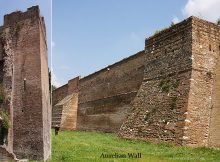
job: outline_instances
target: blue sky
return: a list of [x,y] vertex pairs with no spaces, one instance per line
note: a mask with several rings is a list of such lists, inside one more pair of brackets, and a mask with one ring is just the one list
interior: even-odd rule
[[[0,26],[4,25],[3,24],[3,16],[6,14],[8,14],[17,10],[26,11],[27,9],[28,8],[32,6],[39,5],[42,17],[43,16],[44,16],[46,25],[47,35],[48,53],[49,56],[51,53],[51,18],[52,20],[51,11],[52,5],[50,0],[0,0]],[[49,66],[50,64],[50,55],[49,58]]]
[[[157,30],[170,26],[171,21],[178,22],[192,15],[214,22],[220,17],[220,0],[134,0],[68,0],[62,1],[58,0],[54,0],[51,7],[51,0],[0,0],[0,25],[3,25],[3,15],[18,10],[24,11],[29,7],[35,5],[39,5],[41,10],[41,14],[45,17],[47,30],[48,54],[52,56],[53,73],[52,79],[52,83],[57,86],[67,83],[68,80],[80,75],[85,76],[144,49],[144,42],[145,38],[151,35]],[[52,16],[51,14],[52,7]]]
[[113,63],[138,52],[139,51],[144,49],[144,42],[145,38],[151,35],[157,30],[169,26],[174,18],[182,20],[183,18],[182,10],[188,0],[105,0],[69,0],[63,1],[57,0],[53,0],[53,40],[54,44],[53,49],[53,69],[55,84],[60,85],[65,83],[70,79],[78,75],[85,76]]

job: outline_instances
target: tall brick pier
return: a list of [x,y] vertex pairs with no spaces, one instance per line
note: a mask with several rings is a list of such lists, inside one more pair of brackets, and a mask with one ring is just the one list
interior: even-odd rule
[[6,90],[8,97],[8,108],[11,121],[8,142],[8,149],[14,152],[18,158],[27,158],[39,160],[45,160],[49,158],[51,153],[51,112],[50,99],[48,75],[48,61],[46,37],[46,31],[44,22],[44,18],[40,16],[39,6],[35,6],[30,8],[25,12],[18,11],[4,16],[4,25],[0,27],[0,57],[2,65],[1,66],[1,82]]

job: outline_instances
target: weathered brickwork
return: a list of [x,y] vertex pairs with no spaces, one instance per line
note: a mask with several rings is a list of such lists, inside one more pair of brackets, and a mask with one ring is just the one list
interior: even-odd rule
[[134,101],[132,112],[122,126],[119,134],[124,137],[129,138],[138,138],[147,139],[151,141],[161,141],[161,140],[180,144],[182,143],[183,131],[182,129],[184,124],[185,116],[184,114],[187,110],[187,103],[191,74],[191,66],[192,62],[191,57],[191,44],[192,40],[191,31],[191,26],[190,19],[184,22],[166,30],[146,40],[146,45],[145,49],[146,55],[144,78],[138,93]]
[[3,78],[3,82],[6,90],[11,93],[9,101],[10,109],[11,125],[9,135],[10,139],[8,141],[12,143],[7,147],[11,148],[18,158],[25,158],[45,160],[49,158],[51,153],[51,128],[51,112],[48,77],[48,61],[47,54],[46,35],[44,21],[40,14],[38,6],[29,8],[26,12],[17,11],[5,16],[4,19],[4,26],[1,27],[1,40],[3,47]]
[[56,104],[68,95],[68,84],[64,85],[55,90],[54,89],[52,96],[53,94],[52,99],[52,106],[56,105]]
[[[219,26],[193,17],[190,18],[146,40],[146,52],[147,58],[153,58],[153,61],[146,61],[145,73],[143,82],[135,99],[132,112],[123,124],[119,133],[122,136],[128,138],[139,138],[154,141],[168,141],[179,145],[198,146],[219,146],[220,137],[219,134],[219,121],[218,117],[219,113],[218,101],[217,99],[212,100],[212,97],[218,98],[216,92],[218,86],[217,69],[216,65],[219,58]],[[211,111],[216,111],[214,115]],[[215,144],[210,142],[215,140]],[[215,79],[215,87],[214,85],[214,77]],[[215,105],[213,101],[217,102]],[[178,80],[178,86],[176,84]],[[165,93],[163,93],[163,88]]]
[[[11,33],[14,33],[14,31],[8,32],[10,31],[2,27],[0,31],[1,35],[0,39],[1,45],[1,59],[1,70],[0,68],[1,74],[1,85],[3,88],[6,94],[5,95],[5,100],[2,104],[1,102],[1,111],[5,111],[9,114],[9,118],[11,122],[13,119],[13,105],[11,104],[12,92],[12,86],[11,86],[13,78],[13,71],[12,64],[13,60],[14,52],[11,47],[13,46],[13,41],[11,38]],[[8,135],[7,148],[10,152],[11,151],[13,150],[13,124],[14,123],[10,122],[10,127],[8,131]]]
[[[141,51],[135,55],[118,62],[92,74],[88,76],[81,79],[80,78],[76,78],[68,82],[68,84],[61,87],[54,91],[53,94],[53,112],[53,127],[55,123],[60,124],[62,117],[61,113],[62,111],[60,105],[63,105],[64,98],[72,93],[78,93],[77,117],[76,126],[77,127],[73,129],[84,130],[92,130],[110,132],[114,132],[118,131],[120,127],[126,116],[128,110],[129,110],[131,101],[133,100],[143,79],[144,62],[145,58],[144,51]],[[73,106],[71,111],[76,110]],[[61,129],[63,128],[61,124]]]
[[61,129],[68,130],[75,130],[76,128],[77,117],[78,99],[78,93],[73,93],[67,96],[57,104],[55,105],[54,105],[52,113],[52,127],[58,126],[57,125],[61,127]]
[[[121,61],[120,65],[116,64],[99,71],[79,80],[78,87],[73,91],[77,90],[79,94],[79,101],[78,101],[76,129],[83,130],[92,130],[108,132],[118,132],[119,136],[127,138],[148,140],[154,142],[167,142],[179,145],[220,147],[220,92],[220,65],[219,61],[220,53],[220,26],[194,17],[191,17],[146,39],[145,44],[145,51],[131,57],[127,60]],[[53,97],[56,104],[69,93],[67,84],[53,92]]]
[[218,85],[220,81],[218,77],[219,73],[219,63],[220,51],[219,47],[220,43],[220,29],[217,25],[201,20],[194,18],[192,21],[192,58],[193,62],[192,67],[192,72],[190,88],[188,103],[188,113],[186,117],[187,123],[186,123],[184,135],[186,139],[185,143],[188,145],[197,146],[220,146],[220,128],[219,117],[220,119],[219,94],[218,96],[219,90]]

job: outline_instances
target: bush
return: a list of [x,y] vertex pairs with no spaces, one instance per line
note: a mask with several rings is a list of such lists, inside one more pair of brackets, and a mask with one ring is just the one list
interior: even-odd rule
[[9,129],[10,126],[9,121],[9,116],[7,112],[6,111],[2,111],[1,113],[2,121],[2,128],[7,129]]
[[2,84],[0,84],[0,104],[4,102],[6,94],[4,88]]
[[220,25],[220,17],[217,21],[217,25]]
[[173,96],[169,98],[171,99],[171,102],[170,104],[172,111],[175,107],[176,109],[177,101],[177,96]]
[[165,80],[161,80],[161,82],[159,84],[159,88],[160,88],[162,92],[164,92],[168,93],[171,87],[170,82],[170,80],[166,80],[165,82]]

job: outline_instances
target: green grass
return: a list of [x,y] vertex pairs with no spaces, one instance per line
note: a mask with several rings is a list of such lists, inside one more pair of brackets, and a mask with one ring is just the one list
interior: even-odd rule
[[[109,162],[134,161],[143,162],[189,162],[216,162],[220,161],[220,150],[211,149],[205,148],[196,148],[180,147],[164,144],[152,144],[148,142],[134,140],[130,140],[122,139],[118,137],[114,134],[110,134],[91,132],[69,131],[60,131],[58,136],[54,136],[54,132],[53,131],[52,146],[52,157],[51,162],[100,162],[98,161]],[[142,153],[142,159],[120,158],[100,158],[102,153],[107,154],[112,154],[116,153],[120,154],[135,153]]]

